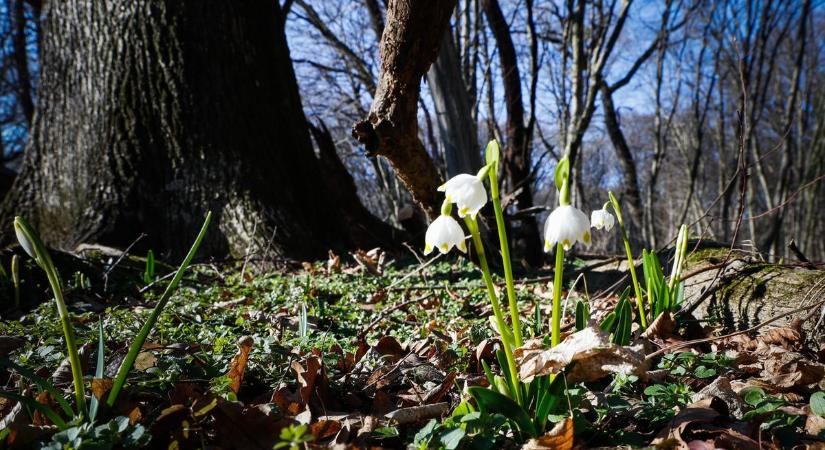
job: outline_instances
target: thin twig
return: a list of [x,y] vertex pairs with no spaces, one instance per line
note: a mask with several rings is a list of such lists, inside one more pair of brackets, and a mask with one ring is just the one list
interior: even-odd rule
[[431,292],[419,297],[414,299],[408,300],[394,306],[381,311],[378,315],[363,331],[359,333],[359,337],[362,338],[366,336],[372,328],[373,328],[385,318],[385,317],[393,312],[412,304],[424,301],[432,297],[435,293]]

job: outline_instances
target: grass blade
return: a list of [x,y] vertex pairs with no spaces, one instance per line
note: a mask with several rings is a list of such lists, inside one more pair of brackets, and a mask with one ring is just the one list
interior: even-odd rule
[[6,368],[11,369],[17,372],[22,376],[37,385],[41,390],[49,392],[64,412],[69,417],[73,417],[75,414],[70,405],[63,396],[51,382],[45,379],[40,377],[33,372],[5,358],[0,358],[0,368]]
[[[104,364],[104,341],[102,317],[99,320],[99,337],[95,378],[103,378]],[[99,406],[99,399],[93,394],[90,401],[90,408],[89,413],[90,421],[94,423]]]
[[207,214],[201,229],[191,248],[181,264],[172,280],[169,284],[147,320],[136,337],[119,369],[112,388],[107,399],[107,406],[112,407],[116,400],[125,383],[128,373],[131,369],[145,341],[152,330],[162,311],[176,289],[181,280],[186,269],[190,263],[201,244],[211,221],[212,214],[210,210]]
[[53,410],[47,406],[40,403],[29,397],[5,391],[0,391],[0,397],[7,398],[18,402],[29,408],[39,411],[52,421],[61,431],[67,428],[66,422]]

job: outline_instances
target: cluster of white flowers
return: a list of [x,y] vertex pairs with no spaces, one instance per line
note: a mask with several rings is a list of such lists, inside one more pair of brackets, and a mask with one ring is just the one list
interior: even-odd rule
[[[469,216],[474,219],[487,201],[487,194],[481,179],[477,175],[463,174],[458,174],[437,189],[445,193],[447,203],[455,203],[458,208],[458,215],[462,218]],[[436,247],[442,254],[446,253],[454,246],[462,252],[466,252],[465,235],[459,223],[450,216],[442,213],[439,217],[430,224],[425,236],[425,254],[430,254]]]
[[[604,208],[592,212],[589,220],[585,213],[571,205],[563,205],[556,208],[546,220],[544,228],[544,250],[549,253],[557,244],[561,244],[566,251],[578,242],[588,246],[591,241],[590,228],[603,229],[609,232],[616,222],[612,214]],[[458,215],[462,218],[469,216],[474,219],[486,203],[488,198],[481,177],[469,174],[461,174],[452,178],[437,189],[444,192],[447,203],[454,203],[458,208]],[[430,224],[425,237],[425,255],[437,249],[442,253],[447,253],[454,247],[466,253],[465,235],[459,223],[449,215],[442,214]]]
[[603,208],[592,212],[589,221],[584,212],[570,205],[562,205],[555,209],[547,219],[544,229],[544,248],[547,253],[557,244],[562,244],[564,250],[569,250],[577,241],[589,246],[591,240],[590,228],[603,229],[609,232],[615,224],[615,220],[612,214]]

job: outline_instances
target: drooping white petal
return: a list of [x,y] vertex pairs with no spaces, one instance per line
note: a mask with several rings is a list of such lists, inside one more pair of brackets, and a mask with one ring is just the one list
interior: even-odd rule
[[590,245],[590,223],[586,215],[578,209],[570,205],[565,205],[557,208],[551,213],[546,222],[544,227],[545,251],[549,253],[556,244],[561,243],[564,249],[568,250],[577,242],[581,242],[586,245]]
[[428,254],[437,248],[443,254],[447,253],[454,246],[458,248],[461,252],[466,252],[466,248],[464,232],[458,222],[450,216],[442,215],[431,223],[427,230],[425,237],[425,254]]
[[459,174],[449,180],[437,189],[444,192],[448,202],[454,203],[459,207],[458,214],[462,218],[469,214],[474,218],[487,201],[487,194],[482,182],[477,176],[468,174]]
[[615,220],[612,214],[605,209],[598,210],[592,211],[590,220],[593,228],[600,229],[604,228],[605,230],[609,232],[615,224]]

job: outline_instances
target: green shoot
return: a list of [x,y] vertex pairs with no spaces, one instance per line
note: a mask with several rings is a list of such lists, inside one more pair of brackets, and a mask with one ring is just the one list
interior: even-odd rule
[[166,305],[177,288],[187,267],[188,267],[201,244],[211,221],[212,214],[210,210],[207,214],[201,229],[195,241],[171,281],[130,347],[126,357],[122,363],[119,369],[112,388],[107,398],[107,406],[112,407],[115,403],[119,394],[125,384],[126,378],[134,363],[143,345],[158,319],[163,309]]
[[647,328],[647,321],[643,303],[643,296],[636,273],[635,264],[630,245],[622,214],[621,206],[612,192],[608,192],[609,198],[618,222],[625,249],[630,273],[635,295],[641,324],[643,328]]
[[154,255],[151,249],[147,252],[146,261],[146,265],[145,270],[143,276],[144,283],[148,285],[155,280],[155,260]]
[[70,362],[77,407],[77,414],[81,416],[86,414],[85,390],[81,364],[75,338],[74,329],[63,296],[59,276],[48,252],[37,234],[27,222],[22,217],[15,217],[14,225],[18,240],[23,248],[45,272],[53,292],[65,338],[68,358]]

